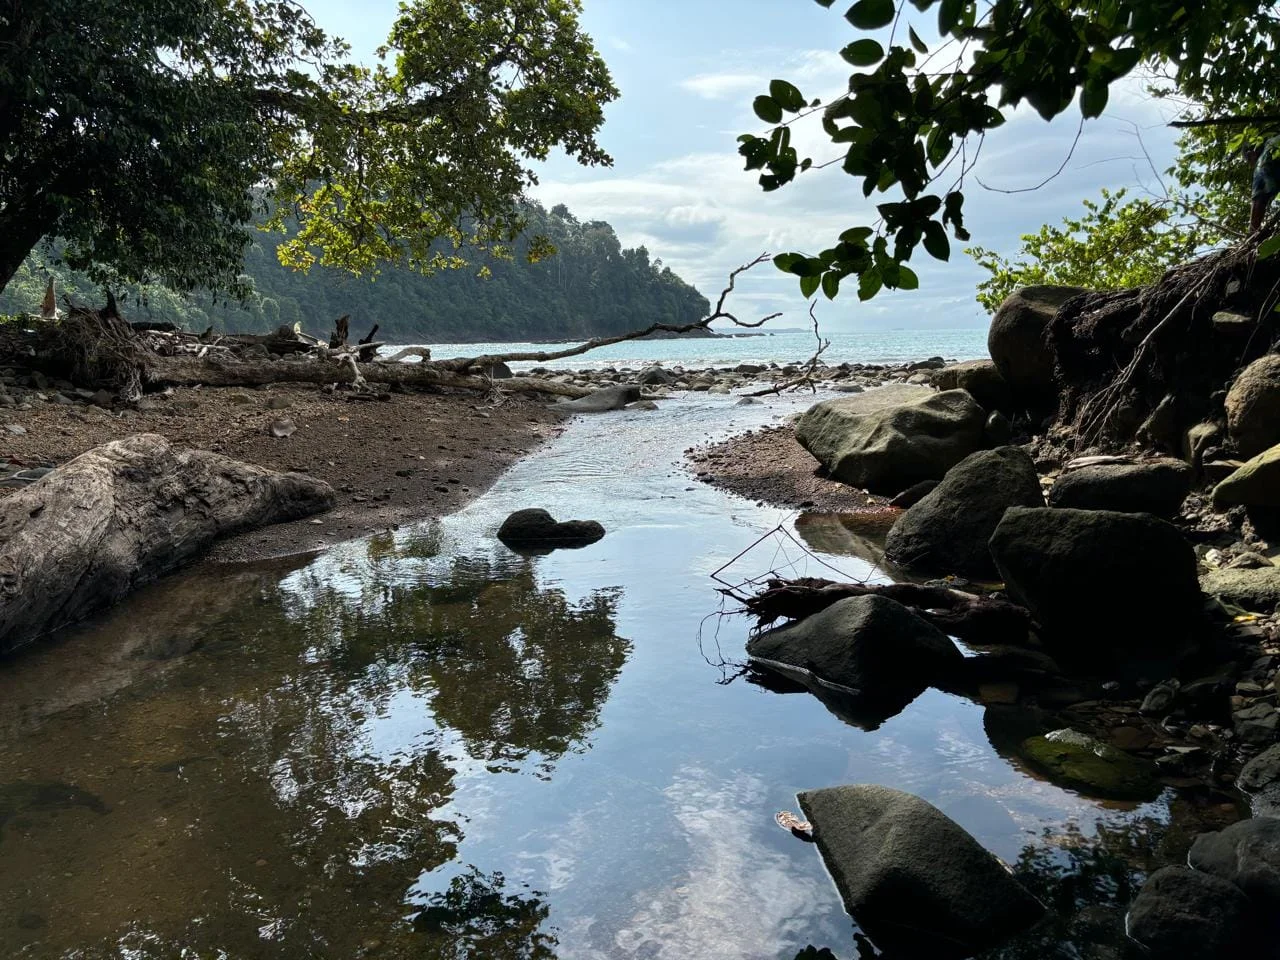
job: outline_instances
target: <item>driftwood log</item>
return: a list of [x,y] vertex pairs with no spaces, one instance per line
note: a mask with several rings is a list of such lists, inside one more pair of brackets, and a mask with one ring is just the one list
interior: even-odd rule
[[263,525],[300,518],[332,508],[335,498],[329,484],[300,474],[281,474],[204,451],[175,449],[161,436],[142,434],[96,447],[0,502],[0,652],[7,652],[116,602],[135,589],[186,564],[221,537]]
[[[156,362],[148,376],[152,385],[189,386],[251,387],[282,382],[293,382],[322,384],[353,381],[350,364],[340,365],[322,360],[226,360],[211,358],[188,357],[165,358]],[[360,375],[370,384],[384,384],[416,389],[450,387],[487,391],[493,385],[488,377],[461,373],[433,363],[374,362],[357,364]],[[540,392],[577,399],[592,393],[590,389],[528,377],[513,377],[502,380],[502,389]]]
[[972,594],[946,587],[910,583],[868,584],[844,583],[817,578],[799,578],[794,580],[772,579],[755,595],[729,594],[742,603],[747,614],[756,617],[759,626],[767,626],[780,619],[801,620],[849,597],[880,595],[912,608],[914,612],[949,635],[978,645],[1018,645],[1027,643],[1033,621],[1027,610],[1009,601],[987,595]]

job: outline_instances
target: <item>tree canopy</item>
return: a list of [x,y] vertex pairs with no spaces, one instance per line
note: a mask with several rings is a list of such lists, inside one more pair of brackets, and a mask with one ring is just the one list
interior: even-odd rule
[[502,252],[524,227],[516,204],[534,177],[526,165],[558,146],[588,165],[610,162],[595,139],[604,104],[617,96],[606,66],[578,25],[579,0],[412,0],[402,3],[381,62],[370,68],[352,63],[346,45],[325,35],[296,0],[43,0],[39,4],[10,0],[0,4],[0,281],[7,282],[42,236],[62,239],[69,262],[101,278],[158,279],[176,289],[233,285],[256,216],[296,217],[299,232],[282,249],[284,260],[303,267],[315,262],[360,271],[386,259],[421,270],[455,263],[467,247]]
[[[353,330],[365,331],[375,323],[380,325],[378,340],[413,342],[552,340],[617,335],[658,322],[679,326],[699,320],[711,311],[706,298],[643,248],[624,249],[608,222],[578,220],[562,204],[549,211],[531,202],[518,211],[529,226],[511,246],[511,259],[480,252],[468,268],[427,275],[394,265],[373,276],[356,276],[340,268],[316,266],[307,275],[281,265],[277,252],[283,236],[260,232],[246,252],[244,281],[250,292],[243,300],[217,296],[205,289],[184,293],[156,283],[117,286],[115,293],[129,319],[171,323],[198,332],[209,326],[235,332],[267,332],[299,322],[310,332],[325,335],[336,317],[349,313]],[[101,295],[92,278],[58,263],[58,247],[33,252],[0,295],[0,314],[37,313],[49,278],[75,302],[97,302]],[[535,237],[544,237],[556,247],[557,255],[530,264],[526,254]]]
[[[859,0],[847,9],[844,17],[856,32],[889,36],[887,45],[871,35],[852,40],[839,51],[852,68],[847,93],[828,103],[808,99],[794,84],[778,79],[754,103],[756,115],[773,127],[768,135],[743,134],[739,150],[765,190],[777,190],[801,175],[838,163],[846,174],[861,179],[864,195],[891,193],[896,197],[879,204],[875,222],[851,226],[821,253],[787,252],[774,259],[779,268],[798,277],[802,294],[835,296],[846,279],[853,278],[864,301],[885,288],[914,289],[919,281],[907,264],[920,245],[936,259],[949,259],[952,238],[969,241],[963,218],[965,177],[976,161],[986,133],[1004,124],[1010,110],[1026,102],[1047,121],[1077,105],[1083,121],[1099,116],[1107,106],[1110,86],[1143,62],[1162,74],[1166,92],[1186,99],[1198,116],[1229,113],[1263,114],[1277,92],[1270,59],[1280,45],[1280,22],[1275,5],[1254,0],[1209,0],[1189,5],[1181,0],[991,0]],[[818,115],[837,157],[801,158],[792,143],[791,126],[809,115]],[[940,42],[932,51],[909,22],[914,13],[935,14]],[[829,8],[835,0],[816,0]]]

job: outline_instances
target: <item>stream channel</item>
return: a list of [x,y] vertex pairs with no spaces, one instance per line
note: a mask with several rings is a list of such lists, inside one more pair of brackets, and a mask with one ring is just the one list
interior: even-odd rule
[[[1180,858],[1198,817],[1171,793],[1146,806],[1103,804],[1039,780],[991,745],[983,706],[932,689],[873,731],[846,724],[810,694],[778,694],[733,676],[750,626],[742,617],[724,618],[711,574],[777,527],[794,532],[795,515],[749,503],[694,481],[681,462],[685,447],[773,422],[813,401],[803,396],[738,407],[732,398],[689,394],[652,412],[624,411],[578,419],[458,515],[339,546],[323,554],[240,568],[201,568],[149,588],[100,619],[5,663],[0,683],[0,956],[76,958],[716,958],[789,960],[810,943],[844,959],[874,955],[845,912],[815,848],[776,826],[775,812],[796,809],[797,790],[843,783],[877,782],[922,795],[956,820],[1065,914],[1115,909],[1152,866]],[[498,544],[493,533],[509,511],[531,506],[604,523],[607,537],[588,548],[524,557]],[[854,579],[878,577],[862,559],[806,553],[778,534],[748,552],[724,575],[737,581],[769,572],[821,575],[827,561]],[[1092,956],[1071,946],[1081,917],[1006,945],[991,957]]]

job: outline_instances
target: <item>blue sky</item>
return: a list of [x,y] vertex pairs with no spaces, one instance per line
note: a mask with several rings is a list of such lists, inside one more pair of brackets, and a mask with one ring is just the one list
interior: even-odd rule
[[[762,252],[820,251],[844,228],[875,218],[858,182],[834,169],[809,174],[775,194],[763,194],[736,154],[736,135],[762,130],[749,105],[774,76],[790,79],[809,97],[842,93],[849,71],[837,51],[857,35],[842,17],[844,2],[827,9],[806,0],[585,0],[583,24],[608,62],[622,95],[609,109],[600,140],[615,159],[613,168],[583,168],[561,156],[539,166],[535,196],[549,206],[563,201],[579,218],[609,220],[626,246],[641,244],[714,299],[730,269]],[[1113,90],[1108,113],[1087,125],[1062,174],[1037,192],[1006,194],[967,184],[967,222],[975,243],[1007,254],[1016,251],[1019,236],[1078,212],[1080,201],[1105,186],[1160,190],[1139,146],[1136,131],[1161,172],[1173,158],[1173,136],[1165,124],[1171,109],[1146,97],[1137,79]],[[950,263],[938,263],[919,252],[920,289],[860,304],[853,295],[819,305],[819,316],[826,329],[984,326],[987,319],[972,294],[983,273],[955,246]],[[1066,161],[1080,121],[1074,109],[1048,125],[1029,109],[1019,109],[1008,124],[988,138],[975,174],[991,188],[1018,189],[1038,183]],[[307,5],[320,25],[350,41],[361,59],[372,60],[398,9],[395,0],[308,0]],[[781,325],[803,325],[806,307],[793,280],[765,265],[748,276],[735,303],[743,315],[785,310]],[[836,155],[815,122],[796,139],[819,163]],[[908,7],[919,34],[931,43],[933,18]]]

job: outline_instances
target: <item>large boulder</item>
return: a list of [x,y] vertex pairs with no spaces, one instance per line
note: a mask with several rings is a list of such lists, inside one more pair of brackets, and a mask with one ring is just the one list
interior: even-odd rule
[[1088,292],[1082,288],[1036,285],[1021,288],[1003,302],[994,316],[988,334],[988,351],[998,371],[1019,401],[1036,406],[1051,406],[1056,399],[1054,357],[1045,337],[1048,327],[1061,305],[1073,297]]
[[586,396],[576,399],[560,401],[552,405],[554,409],[572,413],[602,412],[622,409],[628,404],[641,399],[641,389],[639,385],[624,384],[599,389]]
[[1149,877],[1131,906],[1127,918],[1127,929],[1130,937],[1145,946],[1152,960],[1224,960],[1245,944],[1249,910],[1248,900],[1238,888],[1219,878],[1179,866],[1170,866],[1157,871]]
[[603,538],[605,531],[602,525],[596,521],[573,520],[558,522],[545,509],[534,508],[520,510],[510,514],[496,533],[500,541],[514,549],[539,549],[586,546]]
[[923,387],[924,394],[906,402],[879,406],[868,405],[868,398],[879,391],[826,401],[811,407],[796,424],[796,438],[836,479],[877,493],[893,495],[922,480],[940,480],[951,467],[985,445],[986,413],[966,391],[956,390],[937,393]]
[[1007,869],[960,826],[922,798],[883,786],[853,785],[802,792],[797,799],[814,829],[814,839],[849,912],[887,955],[938,958],[964,958],[995,946],[1039,921],[1044,907],[1012,877]]
[[929,685],[946,684],[958,674],[964,658],[948,636],[897,602],[878,595],[847,598],[801,621],[755,635],[747,643],[747,652],[756,664],[790,674],[799,674],[856,694],[867,705],[880,707],[886,715],[906,705]]
[[931,384],[940,390],[962,389],[968,392],[984,409],[991,411],[1011,409],[1012,394],[1008,384],[1001,375],[994,362],[988,359],[979,359],[948,365],[931,375]]
[[1249,507],[1280,508],[1280,444],[1269,448],[1253,457],[1216,485],[1212,497],[1214,506],[1222,510],[1239,505]]
[[1280,820],[1264,817],[1240,821],[1218,831],[1201,834],[1194,842],[1188,855],[1188,864],[1193,868],[1229,882],[1239,888],[1255,904],[1271,915],[1280,909]]
[[1160,517],[1171,518],[1177,515],[1191,487],[1192,473],[1190,467],[1180,460],[1163,459],[1139,464],[1099,464],[1067,472],[1057,479],[1050,491],[1048,504],[1057,507],[1153,514]]
[[993,558],[1011,597],[1028,608],[1040,624],[1044,641],[1056,657],[1111,655],[1117,659],[1148,652],[1160,659],[1173,658],[1189,651],[1201,637],[1203,602],[1197,579],[1197,563],[1192,547],[1171,524],[1149,515],[1075,509],[1013,507],[1006,512],[989,543]]
[[939,485],[898,518],[886,541],[886,555],[892,563],[912,572],[961,575],[975,578],[990,577],[996,572],[987,543],[1008,508],[1043,506],[1043,500],[1034,463],[1023,449],[1010,446],[972,454],[950,470]]
[[193,561],[219,538],[265,525],[302,518],[334,507],[336,496],[328,483],[297,473],[279,473],[205,451],[175,448],[160,435],[138,434],[90,450],[0,501],[0,654],[118,602],[130,592]]
[[1255,817],[1275,817],[1280,815],[1280,744],[1274,744],[1247,762],[1241,771],[1236,786],[1248,796]]
[[1280,444],[1280,354],[1269,354],[1252,362],[1240,374],[1229,390],[1225,402],[1228,430],[1238,452],[1244,457],[1252,457],[1273,446]]
[[1271,566],[1259,568],[1223,568],[1210,571],[1200,578],[1201,589],[1205,594],[1248,611],[1268,614],[1280,607],[1280,567]]

